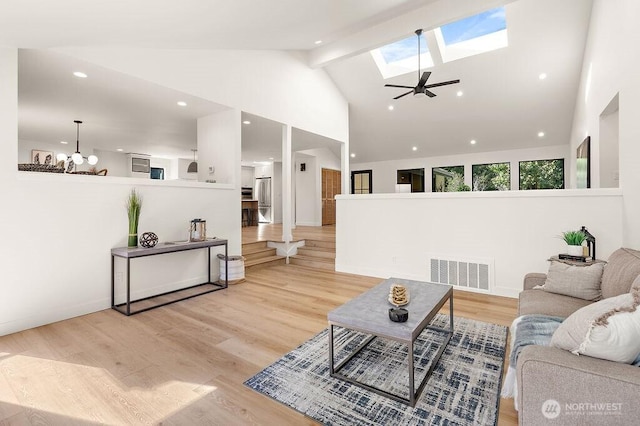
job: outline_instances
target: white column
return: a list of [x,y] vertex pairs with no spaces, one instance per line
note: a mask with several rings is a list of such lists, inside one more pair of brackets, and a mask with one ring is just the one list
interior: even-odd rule
[[341,171],[342,179],[342,183],[341,194],[350,194],[350,160],[349,145],[348,141],[341,144],[341,165],[342,173]]
[[283,202],[282,209],[283,214],[282,221],[282,238],[285,243],[289,243],[293,239],[292,232],[292,198],[293,194],[292,189],[292,130],[290,125],[283,125],[282,140],[282,198]]

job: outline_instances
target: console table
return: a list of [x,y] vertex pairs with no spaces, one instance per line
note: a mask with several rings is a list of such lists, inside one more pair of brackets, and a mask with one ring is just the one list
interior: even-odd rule
[[[212,282],[211,277],[211,247],[220,246],[224,246],[225,250],[225,270],[228,271],[228,241],[225,239],[207,239],[209,240],[194,242],[170,242],[160,243],[154,247],[150,248],[134,247],[125,247],[113,248],[111,251],[111,307],[121,313],[128,316],[146,311],[187,299],[227,288],[228,286],[228,273],[225,277],[224,284]],[[130,279],[131,263],[131,259],[136,258],[193,250],[207,248],[207,257],[208,281],[203,283],[135,300],[131,300],[131,284]],[[116,257],[125,258],[127,263],[126,284],[126,303],[115,304],[115,289],[114,266]],[[175,300],[167,301],[131,312],[131,304],[133,303],[190,289],[202,286],[212,287],[205,291],[179,298]]]

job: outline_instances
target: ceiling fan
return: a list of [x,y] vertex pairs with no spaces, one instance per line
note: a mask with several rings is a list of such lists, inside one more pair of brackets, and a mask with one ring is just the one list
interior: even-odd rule
[[419,79],[418,84],[414,87],[401,85],[385,84],[385,87],[404,88],[413,89],[409,91],[393,98],[395,100],[403,97],[411,93],[415,95],[424,95],[435,98],[436,94],[427,89],[453,84],[460,83],[460,79],[425,85],[431,74],[431,71],[425,71],[420,78],[420,40],[423,30],[419,29],[415,31],[418,38],[418,75]]

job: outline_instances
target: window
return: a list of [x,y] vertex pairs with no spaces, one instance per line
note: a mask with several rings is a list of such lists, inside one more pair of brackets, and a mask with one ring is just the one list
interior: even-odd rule
[[[417,36],[413,36],[381,47],[370,52],[384,79],[418,71],[417,48]],[[422,34],[420,44],[420,56],[421,68],[428,68],[434,65],[432,58],[429,52],[426,40]]]
[[397,192],[424,192],[424,167],[419,169],[415,169],[397,170]]
[[[422,69],[433,67],[435,63],[433,58],[441,58],[443,63],[491,51],[508,46],[506,14],[504,7],[499,7],[470,16],[423,33],[421,41],[420,60]],[[412,72],[418,71],[417,50],[417,38],[413,36],[381,47],[370,52],[384,79]],[[427,44],[427,39],[436,40],[436,43]]]
[[445,167],[432,168],[432,192],[449,192],[464,191],[471,190],[468,186],[464,184],[464,166],[449,166]]
[[351,171],[351,194],[368,194],[372,193],[372,170],[362,170],[358,171]]
[[506,15],[504,7],[499,7],[445,25],[436,29],[435,34],[443,62],[447,62],[495,50],[508,46]]
[[519,190],[549,189],[564,189],[564,159],[555,159],[553,160],[546,160],[524,161],[519,162]]
[[473,191],[499,191],[510,190],[510,163],[492,163],[488,164],[472,165],[472,171]]

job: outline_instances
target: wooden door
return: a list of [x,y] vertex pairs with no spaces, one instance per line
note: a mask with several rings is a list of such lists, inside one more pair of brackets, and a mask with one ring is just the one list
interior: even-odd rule
[[322,170],[322,225],[334,225],[336,222],[336,205],[335,196],[341,193],[341,173],[339,170],[323,169]]

